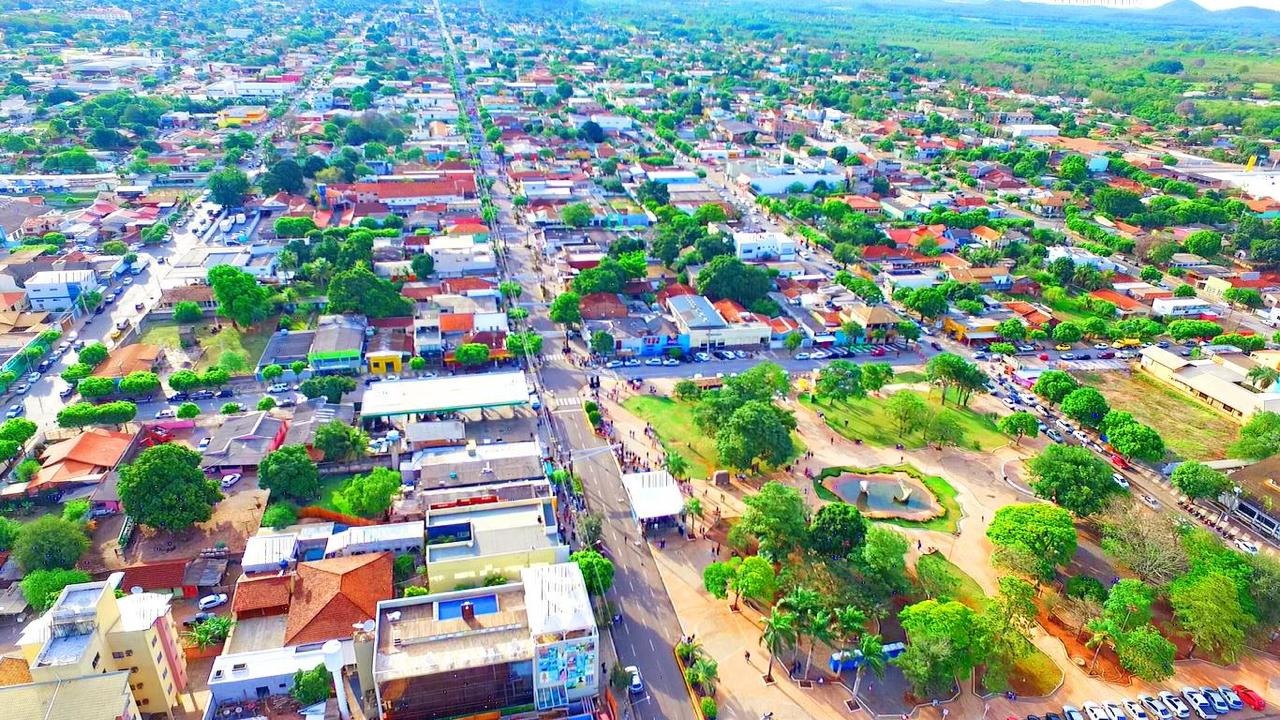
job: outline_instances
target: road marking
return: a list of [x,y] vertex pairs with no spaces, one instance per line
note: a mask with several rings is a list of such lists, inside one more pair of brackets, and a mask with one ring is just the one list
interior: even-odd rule
[[575,407],[581,407],[581,399],[577,396],[556,396],[554,404],[558,407],[562,408]]

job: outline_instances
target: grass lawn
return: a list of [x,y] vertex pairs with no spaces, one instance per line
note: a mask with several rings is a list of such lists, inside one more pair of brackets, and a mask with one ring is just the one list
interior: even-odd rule
[[821,482],[826,478],[848,473],[859,475],[906,473],[922,483],[935,497],[944,511],[943,515],[923,522],[894,518],[876,519],[872,521],[906,527],[950,533],[954,533],[962,513],[957,500],[957,492],[953,486],[942,477],[926,475],[910,464],[870,468],[840,467],[824,468],[813,480],[816,495],[820,498],[831,501],[841,500]]
[[924,382],[928,379],[925,373],[917,371],[904,371],[900,372],[896,372],[893,378],[890,382],[892,384],[912,384]]
[[[265,348],[275,326],[274,321],[268,320],[249,330],[237,329],[229,323],[223,323],[219,332],[211,333],[212,323],[199,323],[196,330],[197,340],[204,351],[194,370],[202,372],[218,364],[224,353],[234,352],[244,359],[244,368],[231,374],[247,374],[255,367]],[[157,345],[172,350],[180,350],[179,325],[171,320],[149,323],[139,342]]]
[[[1161,435],[1170,451],[1180,459],[1209,460],[1226,458],[1226,447],[1238,438],[1239,425],[1187,396],[1140,372],[1130,374],[1112,372],[1104,375],[1093,373],[1075,373],[1076,377],[1083,383],[1094,387],[1104,395],[1111,406],[1131,412],[1137,420],[1149,425]],[[1194,428],[1196,432],[1187,432],[1187,428]]]
[[[1046,695],[1053,691],[1063,680],[1063,673],[1052,660],[1038,648],[1034,648],[1032,653],[1016,662],[1010,674],[1009,688],[988,688],[994,691],[1012,689],[1020,695],[1033,697]],[[981,613],[987,606],[989,599],[974,579],[939,553],[929,553],[920,557],[917,563],[935,565],[956,579],[956,584],[952,598]]]
[[[825,413],[827,424],[834,430],[850,440],[860,439],[876,446],[893,446],[900,442],[911,449],[925,446],[922,436],[917,432],[904,439],[898,436],[895,423],[885,410],[887,398],[868,397],[844,401],[824,401],[819,406],[808,398],[802,400],[809,408]],[[965,433],[964,447],[987,450],[1008,444],[1009,438],[998,431],[990,418],[949,402],[945,409],[957,417]],[[933,410],[941,411],[940,392],[934,391],[922,396]]]
[[[663,396],[646,395],[629,397],[623,404],[626,409],[652,425],[658,434],[660,442],[668,455],[675,454],[682,456],[689,465],[691,478],[707,479],[714,470],[723,468],[719,461],[714,439],[701,433],[693,420],[693,405]],[[793,444],[797,455],[804,451],[804,446],[797,434],[793,433]]]
[[347,475],[336,475],[321,478],[321,488],[318,500],[310,505],[312,505],[337,512],[345,512],[334,505],[334,496],[335,492],[347,484],[353,476]]

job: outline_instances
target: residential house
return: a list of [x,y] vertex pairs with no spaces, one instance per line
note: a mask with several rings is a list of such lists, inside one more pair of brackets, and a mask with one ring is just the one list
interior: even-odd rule
[[31,495],[48,492],[64,492],[76,487],[97,485],[102,482],[108,472],[116,468],[132,447],[137,437],[132,433],[115,431],[99,428],[89,428],[74,437],[50,444],[41,456],[41,468],[27,485],[26,492]]
[[797,255],[797,243],[792,237],[780,232],[772,231],[768,232],[733,232],[732,236],[736,257],[745,262],[776,261],[790,262],[795,260]]
[[258,411],[241,414],[226,416],[221,425],[213,431],[210,443],[203,453],[201,465],[207,471],[239,472],[243,470],[255,470],[266,455],[283,445],[289,422],[263,411]]
[[892,342],[896,337],[898,332],[897,326],[903,319],[889,308],[881,305],[869,305],[859,302],[845,305],[840,309],[839,316],[840,323],[851,322],[857,323],[863,330],[861,340],[865,342],[880,343]]
[[90,270],[49,270],[36,273],[27,279],[25,286],[31,307],[37,310],[59,312],[71,309],[81,295],[98,290],[99,284],[95,273]]
[[0,687],[0,702],[6,709],[6,717],[16,720],[132,720],[142,717],[131,689],[134,678],[128,671],[123,670],[64,678],[55,678],[37,682],[21,682]]
[[154,372],[164,364],[164,347],[142,343],[134,343],[111,350],[106,360],[94,370],[93,376],[119,379],[135,372]]
[[345,315],[326,315],[319,318],[306,359],[311,369],[318,374],[357,372],[362,369],[367,327],[367,321],[363,316]]

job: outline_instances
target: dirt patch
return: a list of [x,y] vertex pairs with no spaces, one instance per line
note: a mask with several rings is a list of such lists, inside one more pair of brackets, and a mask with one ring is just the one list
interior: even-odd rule
[[[1069,626],[1055,616],[1048,614],[1041,605],[1037,603],[1037,621],[1049,634],[1063,642],[1068,655],[1074,664],[1087,671],[1093,661],[1095,649],[1086,647],[1084,634],[1078,634],[1076,626]],[[1133,676],[1123,669],[1115,652],[1104,644],[1097,652],[1097,659],[1091,675],[1108,682],[1129,685]]]
[[92,574],[114,570],[140,563],[193,558],[203,549],[221,546],[227,548],[233,556],[242,554],[248,537],[258,530],[268,494],[260,489],[247,487],[229,495],[215,506],[211,520],[179,533],[136,531],[128,547],[121,550],[117,540],[124,521],[122,515],[104,519],[93,532],[92,551],[81,562],[83,569]]
[[[1185,395],[1142,373],[1109,372],[1104,374],[1082,372],[1073,374],[1082,382],[1096,388],[1104,395],[1110,405],[1131,412],[1137,420],[1149,425],[1160,433],[1172,454],[1180,458],[1203,460],[1226,458],[1226,449],[1237,437],[1240,425]],[[1187,427],[1195,427],[1196,433],[1185,432]]]

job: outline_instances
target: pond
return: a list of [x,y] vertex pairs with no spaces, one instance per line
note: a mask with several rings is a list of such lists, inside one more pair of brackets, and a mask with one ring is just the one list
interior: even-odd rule
[[920,482],[906,473],[898,472],[889,474],[859,474],[849,473],[825,479],[823,484],[844,501],[854,505],[869,518],[897,518],[915,521],[925,521],[941,515],[944,510],[933,494]]

